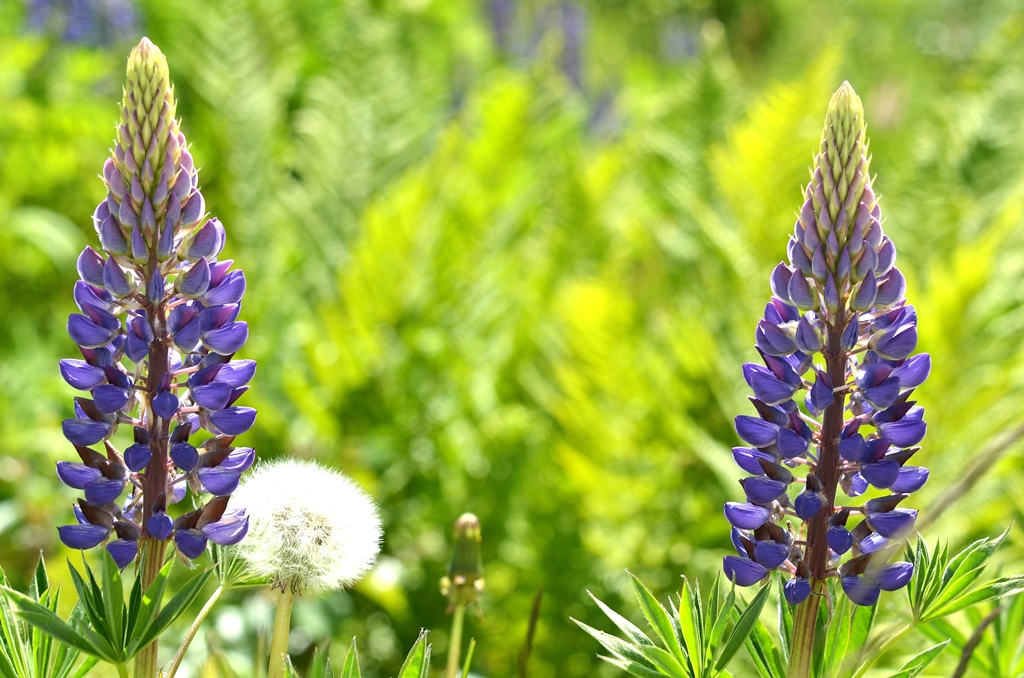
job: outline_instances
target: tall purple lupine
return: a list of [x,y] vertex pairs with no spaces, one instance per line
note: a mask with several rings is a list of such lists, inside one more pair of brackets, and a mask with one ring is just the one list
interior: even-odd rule
[[[764,364],[745,364],[742,372],[752,391],[756,416],[738,415],[735,429],[747,446],[732,450],[737,464],[751,476],[740,481],[747,500],[724,505],[738,556],[724,557],[724,572],[739,585],[753,585],[777,568],[787,574],[784,596],[797,607],[794,635],[794,663],[812,641],[818,605],[828,577],[838,577],[845,594],[857,605],[873,605],[881,591],[902,588],[914,574],[911,563],[884,563],[902,537],[913,531],[917,511],[901,504],[927,481],[928,470],[909,463],[926,431],[922,410],[910,397],[930,374],[928,354],[911,355],[917,343],[916,313],[906,302],[904,277],[895,266],[895,248],[882,229],[880,211],[872,186],[862,103],[850,85],[845,82],[830,100],[820,147],[788,251],[790,264],[780,263],[771,275],[772,298],[756,328],[755,343]],[[839,489],[852,501],[836,502]],[[873,498],[862,503],[856,499],[870,491]]]
[[[256,410],[236,404],[255,372],[255,361],[231,359],[248,338],[248,324],[237,320],[246,281],[241,270],[231,270],[232,260],[218,261],[226,236],[218,219],[207,217],[192,158],[175,117],[176,106],[165,56],[145,37],[130,55],[116,145],[102,172],[109,194],[92,215],[101,249],[86,248],[79,256],[74,298],[81,313],[69,316],[67,328],[84,358],[61,360],[60,371],[68,384],[88,394],[75,398],[75,418],[63,421],[64,436],[75,446],[81,462],[57,462],[58,478],[85,495],[74,508],[77,524],[59,527],[60,538],[70,548],[87,549],[103,543],[122,569],[138,556],[140,544],[150,544],[152,556],[144,578],[150,581],[163,562],[164,547],[172,539],[179,554],[192,560],[204,552],[208,540],[224,545],[240,542],[249,527],[244,511],[228,509],[229,497],[254,458],[254,449],[233,446],[234,437],[247,431],[255,421]],[[167,506],[181,501],[188,491],[214,495],[198,508],[172,519]],[[122,426],[132,426],[133,443],[120,452],[111,441]],[[200,443],[200,429],[211,435]]]

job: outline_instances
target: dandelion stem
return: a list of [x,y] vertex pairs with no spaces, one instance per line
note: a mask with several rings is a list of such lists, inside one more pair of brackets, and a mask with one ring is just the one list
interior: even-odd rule
[[446,674],[446,678],[456,678],[459,674],[459,665],[465,605],[457,604],[453,614],[451,633],[449,642]]
[[291,615],[295,592],[291,582],[286,582],[277,606],[271,644],[267,678],[284,678],[284,667],[287,655]]
[[167,673],[167,678],[173,678],[180,664],[183,659],[184,655],[202,624],[218,600],[225,590],[225,586],[222,583],[214,592],[201,610],[193,623],[188,630],[174,657],[171,665]]

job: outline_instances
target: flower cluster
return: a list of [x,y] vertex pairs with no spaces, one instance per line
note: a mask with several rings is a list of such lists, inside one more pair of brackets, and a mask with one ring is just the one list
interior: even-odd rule
[[[830,101],[820,148],[788,249],[789,264],[780,263],[771,275],[772,298],[756,328],[755,343],[763,363],[743,365],[757,416],[738,415],[734,428],[747,446],[733,448],[735,462],[751,476],[740,481],[747,501],[726,503],[725,516],[732,525],[732,542],[740,555],[724,557],[724,571],[740,585],[752,585],[777,568],[791,574],[783,589],[792,605],[808,598],[814,581],[837,575],[849,599],[860,605],[873,605],[882,590],[895,590],[907,584],[914,570],[908,562],[884,563],[899,539],[913,530],[918,511],[900,505],[927,481],[928,469],[908,464],[926,432],[922,409],[910,397],[929,375],[931,358],[926,354],[911,355],[917,343],[916,312],[906,303],[904,277],[894,265],[897,251],[883,232],[879,207],[872,186],[862,104],[848,83],[843,84]],[[854,499],[872,489],[873,498],[860,505],[836,505],[837,490]]]
[[[75,418],[63,421],[63,434],[75,447],[82,461],[57,463],[57,474],[64,483],[85,493],[74,509],[78,524],[59,527],[60,539],[71,548],[88,549],[112,538],[105,545],[121,568],[136,559],[140,539],[173,540],[180,555],[194,559],[204,552],[208,539],[224,545],[240,542],[249,527],[243,511],[227,509],[229,497],[255,456],[252,448],[232,447],[234,437],[247,431],[255,421],[255,409],[235,405],[255,373],[255,361],[231,359],[248,338],[248,324],[237,320],[245,287],[244,273],[232,269],[232,260],[217,261],[225,241],[224,229],[216,218],[206,219],[204,199],[197,186],[197,172],[175,115],[176,106],[164,55],[145,37],[130,55],[116,147],[102,170],[108,193],[92,215],[101,250],[88,247],[80,254],[74,298],[81,313],[69,316],[67,329],[84,358],[61,360],[60,371],[69,385],[90,395],[75,398]],[[214,498],[174,519],[166,509],[184,498],[189,488],[196,494],[208,491]],[[121,452],[110,441],[122,425],[133,427],[133,443]],[[194,438],[202,429],[212,435],[201,442]]]

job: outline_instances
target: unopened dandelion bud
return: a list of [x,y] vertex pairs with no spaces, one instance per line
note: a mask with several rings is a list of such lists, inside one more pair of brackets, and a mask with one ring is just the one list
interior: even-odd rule
[[454,526],[455,542],[454,554],[446,576],[441,581],[442,593],[449,599],[449,612],[458,606],[465,606],[478,601],[485,584],[483,573],[481,550],[481,530],[478,518],[473,513],[465,513],[458,518]]

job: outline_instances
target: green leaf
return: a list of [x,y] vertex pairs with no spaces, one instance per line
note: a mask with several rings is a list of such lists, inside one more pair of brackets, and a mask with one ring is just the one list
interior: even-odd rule
[[654,645],[653,641],[637,627],[628,620],[620,615],[609,607],[594,595],[588,591],[587,593],[611,621],[635,644],[639,644]]
[[890,678],[912,678],[916,676],[934,660],[945,648],[949,643],[949,639],[923,651],[906,662],[897,673],[893,674]]
[[647,660],[650,665],[652,665],[666,675],[676,678],[696,678],[688,666],[685,666],[679,663],[673,653],[656,646],[641,646],[636,648]]
[[[730,582],[730,589],[725,601],[715,606],[711,607],[712,612],[715,616],[714,624],[708,637],[708,648],[713,653],[717,653],[718,648],[730,619],[735,605],[735,584]],[[718,579],[716,576],[715,590],[719,589]]]
[[23,594],[7,587],[3,587],[4,594],[18,607],[19,615],[29,623],[39,628],[59,641],[87,654],[99,657],[108,661],[117,661],[104,651],[108,648],[95,646],[48,608],[42,605]]
[[474,638],[471,638],[467,651],[462,671],[461,678],[468,678],[472,659],[475,650],[476,642]]
[[396,678],[427,678],[428,674],[430,659],[430,647],[427,643],[427,630],[421,630],[419,637],[407,656]]
[[792,612],[792,608],[786,600],[784,594],[784,587],[783,580],[781,577],[776,580],[778,584],[777,589],[777,607],[779,646],[783,662],[788,664],[789,660],[789,652],[792,634],[792,627],[793,621]]
[[664,678],[665,674],[641,664],[626,659],[615,657],[609,657],[602,655],[597,655],[600,659],[630,674],[639,678]]
[[85,678],[100,661],[97,657],[87,657],[75,672],[69,678]]
[[[768,596],[770,584],[765,584],[741,613],[718,657],[715,666],[716,671],[723,671],[740,647],[750,635],[753,629],[760,626],[758,619]],[[771,643],[773,652],[775,643]],[[764,635],[770,637],[765,630]]]
[[662,645],[671,653],[680,668],[687,664],[687,659],[684,657],[679,638],[676,637],[672,622],[667,612],[663,607],[637,577],[627,571],[631,579],[642,610],[649,623],[661,641]]
[[746,636],[746,647],[758,673],[761,678],[787,678],[784,666],[780,660],[779,654],[770,635],[761,623],[758,621]]
[[356,638],[353,638],[350,649],[346,656],[342,669],[340,678],[361,678],[361,675],[358,660],[358,656],[356,644]]
[[608,650],[617,656],[638,664],[651,665],[653,664],[643,652],[643,648],[654,647],[648,644],[639,644],[635,645],[608,633],[593,628],[573,618],[570,619]]
[[211,574],[211,570],[207,569],[197,573],[189,580],[181,586],[175,595],[159,612],[150,624],[137,636],[132,638],[128,649],[129,658],[133,657],[156,638],[195,600]]
[[700,608],[699,590],[690,591],[687,580],[684,576],[680,599],[680,606],[678,611],[679,633],[688,665],[688,674],[698,678],[702,675],[704,650],[702,643],[703,614]]
[[119,569],[107,549],[102,549],[100,554],[101,566],[102,592],[103,607],[106,612],[106,619],[109,626],[109,632],[108,637],[117,654],[123,656],[126,639],[124,624],[125,618],[123,587]]
[[942,576],[941,587],[935,597],[928,601],[922,620],[926,621],[936,617],[935,612],[946,607],[981,576],[983,568],[1007,535],[1009,527],[1000,536],[994,539],[984,538],[976,541],[956,555],[949,561]]
[[981,603],[1002,598],[1024,592],[1024,575],[1014,575],[990,581],[977,588],[950,601],[945,605],[928,613],[927,620],[933,620]]
[[328,653],[318,648],[314,648],[314,653],[307,678],[334,678],[334,673],[330,661]]

